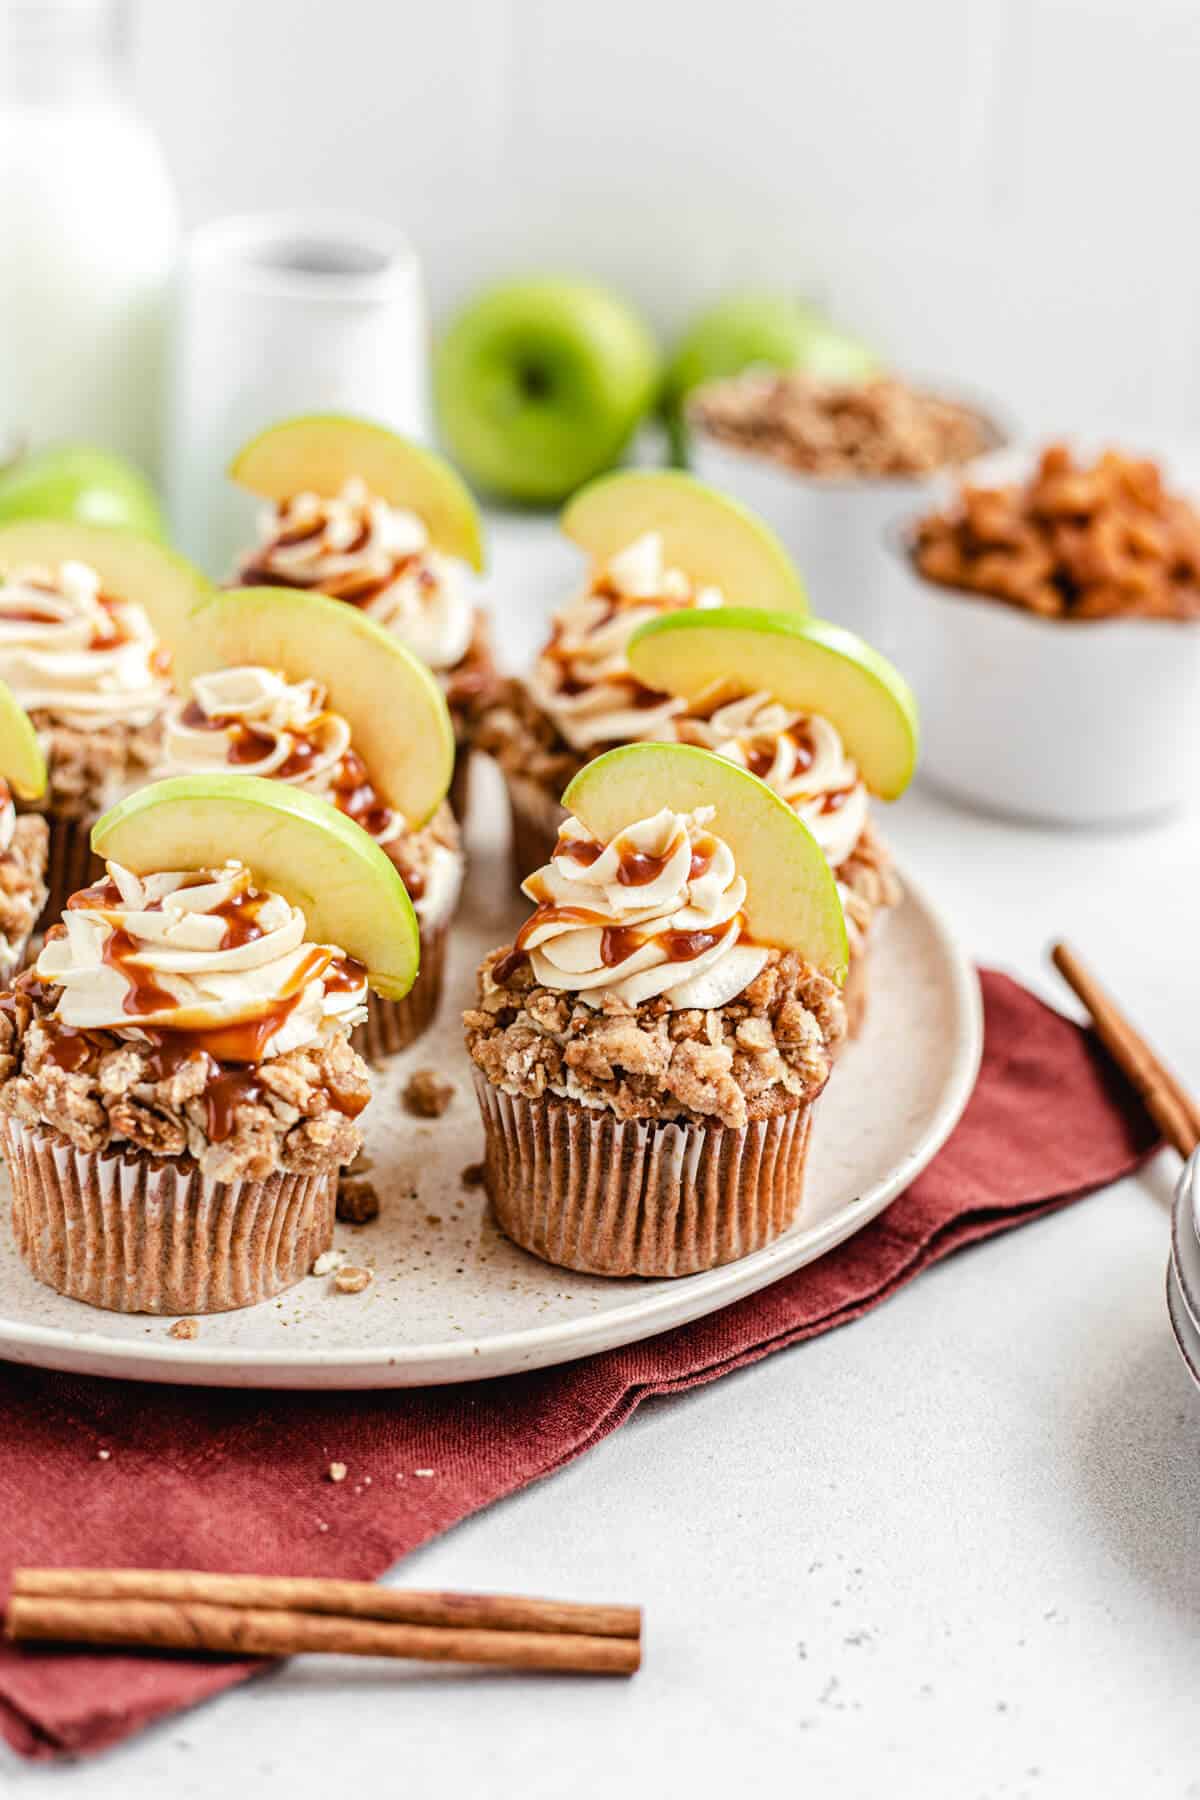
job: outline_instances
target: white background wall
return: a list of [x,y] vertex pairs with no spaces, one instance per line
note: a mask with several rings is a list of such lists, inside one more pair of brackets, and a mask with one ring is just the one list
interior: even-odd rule
[[1192,187],[1200,159],[1200,10],[1188,0],[617,0],[141,0],[138,93],[167,146],[190,223],[233,209],[311,202],[378,212],[403,223],[425,256],[435,308],[443,310],[476,282],[502,271],[549,265],[590,271],[626,289],[669,332],[701,298],[747,280],[791,284],[824,300],[898,364],[990,392],[1031,428],[1107,429],[1130,423],[1173,436],[1200,435],[1200,236]]

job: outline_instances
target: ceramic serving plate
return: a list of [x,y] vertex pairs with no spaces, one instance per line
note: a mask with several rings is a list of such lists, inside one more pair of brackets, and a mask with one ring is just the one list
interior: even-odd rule
[[[483,951],[508,937],[529,908],[514,900],[498,853],[472,856],[467,898],[458,924],[443,1015],[436,1029],[378,1078],[365,1134],[382,1216],[366,1227],[339,1226],[334,1244],[375,1270],[372,1284],[361,1295],[338,1294],[330,1277],[311,1277],[282,1298],[244,1311],[202,1318],[194,1341],[172,1339],[167,1319],[105,1313],[55,1295],[28,1275],[12,1240],[6,1178],[0,1180],[0,1357],[38,1366],[131,1379],[236,1387],[337,1388],[404,1387],[496,1376],[566,1361],[643,1338],[712,1312],[821,1256],[874,1218],[932,1158],[963,1111],[976,1077],[983,1039],[977,978],[934,908],[910,883],[906,901],[887,921],[874,952],[872,1005],[864,1036],[847,1051],[818,1107],[804,1208],[797,1223],[778,1243],[733,1265],[675,1281],[607,1280],[560,1271],[515,1248],[498,1232],[480,1189],[463,1181],[463,1171],[481,1156],[481,1131],[458,1021]],[[418,1120],[407,1113],[400,1097],[412,1070],[428,1066],[455,1080],[455,1099],[439,1120]]]

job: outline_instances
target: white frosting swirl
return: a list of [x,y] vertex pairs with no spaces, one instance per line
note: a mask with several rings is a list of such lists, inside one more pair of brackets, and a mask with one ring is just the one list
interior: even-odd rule
[[[743,990],[764,967],[769,951],[745,941],[745,880],[737,874],[730,846],[706,829],[715,809],[704,807],[684,816],[668,809],[627,827],[604,846],[574,817],[563,823],[552,862],[522,884],[539,906],[518,937],[518,947],[528,953],[536,982],[546,987],[575,993],[592,1006],[613,998],[633,1006],[661,994],[673,1009],[720,1007]],[[683,955],[670,934],[701,934],[697,955]],[[628,874],[649,872],[651,879],[631,884]],[[605,934],[619,928],[615,961],[613,939]]]
[[14,837],[16,821],[16,811],[10,788],[4,779],[0,777],[0,855],[6,853],[11,847]]
[[[316,679],[290,683],[281,673],[251,664],[205,674],[192,679],[190,702],[179,701],[170,709],[164,741],[162,775],[225,771],[233,764],[239,773],[281,780],[314,793],[345,812],[344,799],[359,784],[347,779],[346,758],[351,749],[351,728],[343,716],[325,707],[325,689]],[[393,841],[405,831],[404,817],[381,801],[366,814],[360,805],[354,815],[381,845]]]
[[[351,1027],[366,1017],[366,975],[335,948],[305,942],[306,916],[280,895],[256,890],[246,866],[233,860],[218,870],[155,873],[140,879],[116,863],[108,863],[109,884],[76,897],[64,915],[65,935],[49,938],[37,962],[38,977],[63,988],[53,1016],[71,1029],[106,1029],[127,1037],[154,1029],[196,1034],[199,1045],[228,1060],[264,1061],[317,1041],[332,1031]],[[265,1032],[252,1057],[241,1057],[221,1043],[221,1034]],[[261,935],[227,946],[231,918],[246,912]]]
[[639,626],[662,613],[694,606],[707,609],[724,603],[719,587],[694,588],[683,571],[665,566],[661,534],[651,531],[643,534],[604,567],[594,571],[588,585],[554,615],[552,637],[528,680],[533,699],[551,717],[567,743],[582,752],[603,744],[670,738],[672,721],[685,704],[672,696],[656,695],[636,680],[629,668],[627,653],[630,638]]
[[370,494],[362,481],[352,477],[335,498],[306,493],[297,494],[264,513],[259,521],[260,544],[242,571],[279,584],[316,590],[359,606],[437,672],[450,671],[465,659],[474,631],[474,607],[465,564],[432,548],[424,522],[413,512],[392,506]]
[[[229,770],[232,763],[239,773],[281,780],[316,794],[356,820],[381,847],[398,846],[408,833],[405,817],[373,792],[367,771],[354,767],[350,725],[342,715],[327,708],[325,689],[317,680],[290,683],[283,674],[254,664],[207,673],[192,680],[190,701],[176,701],[168,716],[160,776]],[[422,922],[432,927],[449,918],[456,904],[465,867],[461,850],[434,841],[429,846],[423,889],[414,897],[414,908]]]
[[675,722],[679,739],[703,746],[759,775],[782,796],[806,824],[835,871],[850,857],[867,821],[869,798],[854,761],[847,756],[838,729],[821,715],[802,715],[758,692],[720,706],[706,718],[682,717]]
[[143,607],[118,596],[102,595],[99,576],[85,564],[67,560],[56,568],[25,567],[8,571],[0,582],[0,673],[26,711],[48,711],[56,722],[83,731],[120,723],[138,727],[150,724],[162,708],[168,691],[159,645]]

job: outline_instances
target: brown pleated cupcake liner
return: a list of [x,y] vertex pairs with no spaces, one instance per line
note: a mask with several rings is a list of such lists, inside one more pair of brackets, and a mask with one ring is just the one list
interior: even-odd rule
[[52,1130],[3,1119],[0,1136],[12,1184],[14,1233],[23,1258],[37,1279],[62,1294],[100,1308],[125,1313],[196,1315],[242,1308],[282,1293],[309,1273],[316,1258],[331,1246],[334,1227],[337,1170],[314,1174],[275,1174],[262,1181],[217,1182],[203,1176],[192,1160],[174,1162],[129,1151],[83,1152]]
[[688,1275],[740,1259],[773,1241],[794,1222],[800,1208],[813,1105],[808,1102],[737,1130],[715,1123],[620,1120],[612,1113],[549,1094],[535,1101],[509,1094],[476,1072],[475,1081],[485,1129],[485,1175],[487,1190],[501,1228],[518,1245],[550,1263],[593,1275],[667,1277]]
[[449,926],[448,922],[430,931],[422,925],[420,943],[420,972],[409,994],[399,1001],[384,1000],[371,991],[368,996],[368,1017],[352,1034],[352,1045],[370,1064],[375,1065],[410,1046],[430,1027],[438,1011],[443,989]]
[[459,825],[465,827],[468,817],[470,794],[470,778],[472,751],[468,743],[460,741],[456,746],[452,775],[447,797],[452,812]]
[[512,853],[514,877],[518,886],[528,875],[548,863],[555,849],[559,827],[567,815],[556,796],[537,783],[517,775],[506,774],[512,826]]
[[46,879],[48,894],[41,918],[42,930],[59,921],[71,895],[104,877],[104,863],[91,851],[90,836],[95,817],[63,818],[47,815],[49,843]]

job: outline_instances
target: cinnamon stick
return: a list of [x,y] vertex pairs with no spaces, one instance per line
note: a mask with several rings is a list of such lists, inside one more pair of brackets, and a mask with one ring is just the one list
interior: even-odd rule
[[517,1669],[606,1674],[633,1674],[640,1665],[640,1640],[634,1638],[417,1625],[333,1615],[187,1601],[46,1597],[13,1593],[8,1606],[7,1631],[12,1639],[271,1657],[311,1652],[501,1666]]
[[341,1616],[434,1627],[545,1633],[636,1639],[641,1633],[641,1609],[634,1606],[562,1602],[522,1596],[395,1589],[368,1582],[319,1578],[276,1577],[179,1570],[57,1568],[18,1568],[12,1578],[12,1596],[107,1601],[144,1600],[187,1604],[197,1602],[233,1607]]
[[1054,965],[1090,1013],[1099,1038],[1138,1091],[1161,1133],[1185,1159],[1200,1145],[1200,1106],[1066,943],[1054,945],[1051,954]]

